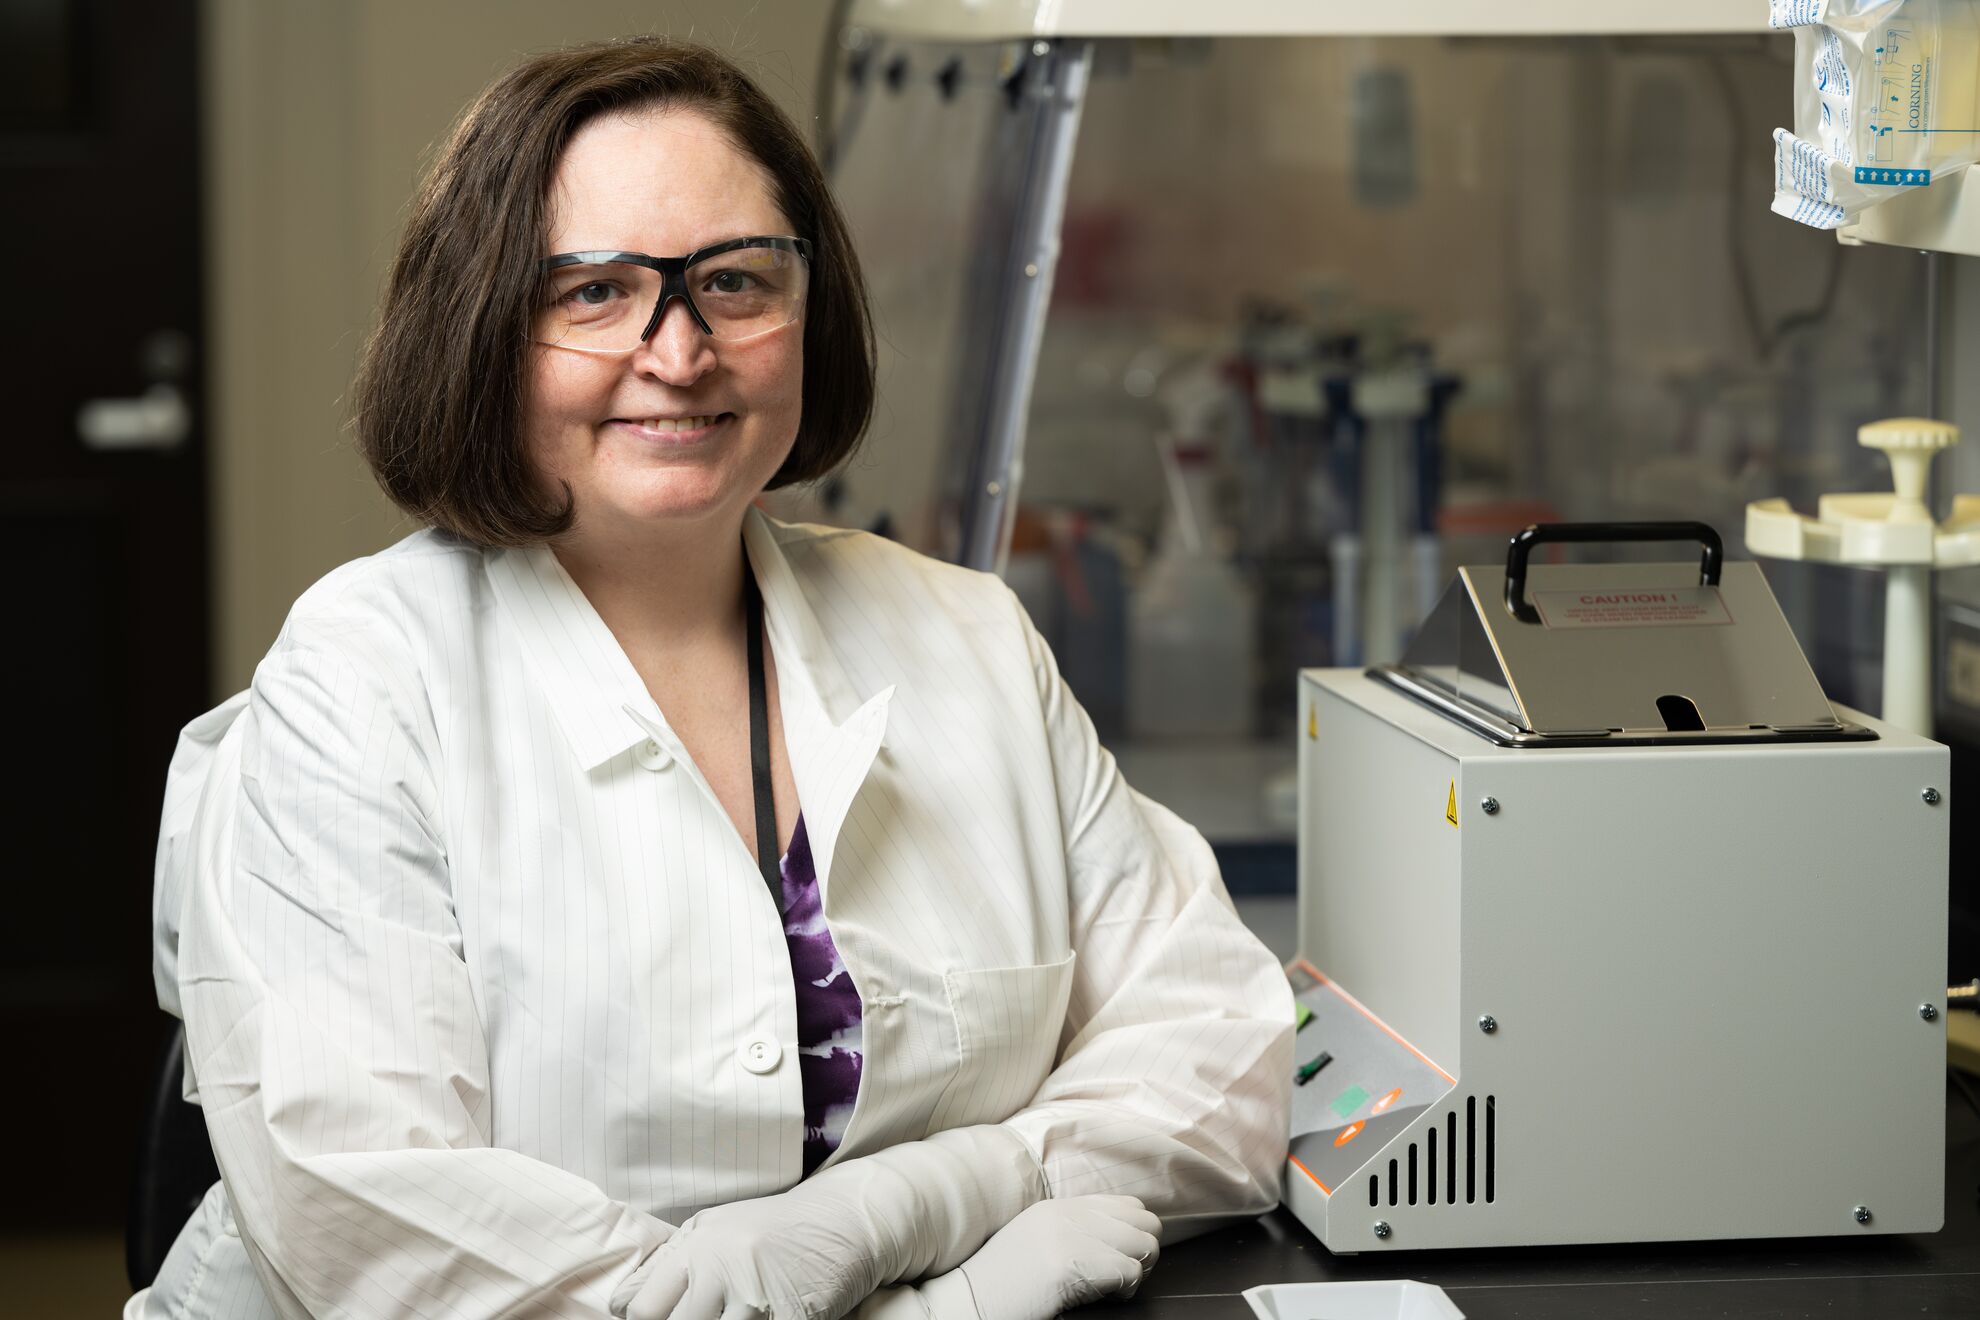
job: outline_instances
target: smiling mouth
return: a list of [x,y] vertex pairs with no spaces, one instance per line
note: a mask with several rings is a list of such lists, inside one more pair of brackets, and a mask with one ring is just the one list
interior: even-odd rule
[[631,418],[614,419],[639,429],[664,434],[702,430],[730,417],[729,412],[685,417]]

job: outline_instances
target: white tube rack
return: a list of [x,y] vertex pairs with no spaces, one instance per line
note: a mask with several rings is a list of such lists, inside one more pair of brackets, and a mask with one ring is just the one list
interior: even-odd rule
[[1859,429],[1859,443],[1883,451],[1891,464],[1894,490],[1888,493],[1847,493],[1822,496],[1814,518],[1796,513],[1783,498],[1748,504],[1745,535],[1749,552],[1757,556],[1885,569],[1888,574],[1885,629],[1883,720],[1928,737],[1932,727],[1931,642],[1932,571],[1980,564],[1980,496],[1957,496],[1951,516],[1943,525],[1934,521],[1925,500],[1931,458],[1958,442],[1958,428],[1948,423],[1918,418],[1897,418],[1867,424]]

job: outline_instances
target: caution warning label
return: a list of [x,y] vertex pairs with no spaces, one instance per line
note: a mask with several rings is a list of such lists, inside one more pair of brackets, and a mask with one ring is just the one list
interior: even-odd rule
[[1455,792],[1455,782],[1453,778],[1449,787],[1445,812],[1445,818],[1451,826],[1458,827],[1459,822]]
[[1730,624],[1733,620],[1717,587],[1695,586],[1691,587],[1600,589],[1572,591],[1540,591],[1532,593],[1533,603],[1544,625],[1550,629],[1636,627],[1706,626]]

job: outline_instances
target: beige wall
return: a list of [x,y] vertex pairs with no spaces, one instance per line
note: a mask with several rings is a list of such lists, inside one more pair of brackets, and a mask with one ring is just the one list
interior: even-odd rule
[[354,362],[395,244],[401,216],[429,154],[468,99],[525,52],[641,30],[701,39],[737,57],[802,125],[810,122],[817,63],[829,7],[823,0],[650,0],[638,4],[617,0],[207,0],[205,13],[210,442],[214,518],[215,696],[244,687],[295,597],[331,567],[389,544],[412,528],[385,501],[348,441],[346,397]]

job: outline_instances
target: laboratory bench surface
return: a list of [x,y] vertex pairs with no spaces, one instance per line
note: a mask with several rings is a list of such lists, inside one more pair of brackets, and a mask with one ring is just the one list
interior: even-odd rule
[[1242,1290],[1259,1284],[1411,1278],[1441,1286],[1468,1320],[1592,1320],[1625,1316],[1635,1320],[1737,1317],[1741,1320],[1980,1315],[1980,1119],[1955,1088],[1947,1087],[1946,1226],[1937,1234],[1384,1253],[1334,1256],[1283,1208],[1248,1224],[1174,1245],[1131,1302],[1086,1308],[1076,1314],[1111,1320],[1250,1320]]

